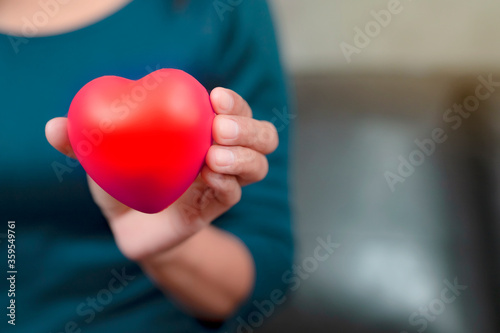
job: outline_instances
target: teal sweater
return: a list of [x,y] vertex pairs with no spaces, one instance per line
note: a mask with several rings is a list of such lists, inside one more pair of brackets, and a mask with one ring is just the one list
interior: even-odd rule
[[[255,303],[273,299],[288,288],[283,276],[291,266],[293,246],[287,189],[288,137],[289,121],[287,93],[268,7],[264,0],[224,1],[196,1],[136,0],[106,19],[76,31],[48,37],[19,38],[0,34],[0,263],[5,275],[7,270],[7,221],[16,220],[16,327],[8,324],[6,314],[8,284],[4,277],[0,283],[2,306],[0,332],[44,332],[179,332],[232,331],[239,325],[258,326],[262,312]],[[257,280],[251,297],[235,316],[218,328],[212,328],[186,314],[156,288],[136,264],[126,259],[118,250],[106,221],[91,198],[83,169],[76,163],[54,150],[45,139],[44,126],[49,119],[66,114],[73,97],[84,84],[99,76],[115,75],[137,80],[156,68],[178,68],[192,74],[208,89],[221,86],[233,89],[248,101],[256,118],[273,122],[279,130],[280,145],[276,152],[269,156],[270,170],[266,180],[244,188],[241,202],[213,223],[217,226],[234,234],[248,246],[256,262]]]

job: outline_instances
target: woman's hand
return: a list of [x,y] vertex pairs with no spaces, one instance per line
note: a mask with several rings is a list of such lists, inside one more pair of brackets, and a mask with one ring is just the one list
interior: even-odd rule
[[[164,254],[197,233],[234,205],[240,200],[242,186],[262,180],[268,172],[268,163],[265,155],[274,151],[278,144],[277,130],[270,122],[253,120],[251,109],[244,99],[234,92],[223,88],[217,88],[212,91],[210,98],[216,114],[213,125],[213,137],[216,143],[210,148],[206,157],[206,163],[197,179],[181,197],[165,210],[156,214],[146,214],[132,209],[122,204],[106,193],[89,176],[88,181],[93,198],[108,221],[119,248],[129,259],[142,262],[159,254]],[[50,144],[63,153],[74,158],[75,156],[68,139],[66,118],[54,118],[46,124],[46,137]]]

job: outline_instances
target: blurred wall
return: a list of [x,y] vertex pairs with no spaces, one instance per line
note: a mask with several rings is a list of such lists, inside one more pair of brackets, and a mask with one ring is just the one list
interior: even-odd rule
[[[400,72],[412,74],[424,74],[431,72],[467,74],[485,70],[490,71],[500,70],[500,21],[497,16],[500,11],[500,1],[488,0],[435,0],[431,1],[393,0],[271,0],[278,22],[283,46],[288,64],[294,72],[326,71],[324,70],[341,71]],[[341,49],[342,41],[356,47],[354,40],[356,26],[365,31],[366,24],[375,21],[371,11],[380,11],[399,2],[398,13],[391,15],[390,22],[377,33],[376,27],[372,26],[373,36],[367,46],[359,47],[360,53],[354,54],[349,64]]]
[[[500,300],[497,240],[500,228],[497,216],[498,188],[491,186],[500,179],[499,166],[500,130],[497,111],[500,107],[500,88],[456,131],[443,121],[443,115],[449,107],[474,95],[480,74],[491,73],[497,83],[500,79],[500,26],[500,1],[428,0],[402,0],[397,7],[398,0],[270,0],[274,8],[285,58],[292,72],[297,108],[290,124],[294,130],[292,178],[297,246],[296,267],[305,267],[318,244],[318,237],[331,236],[332,241],[341,245],[326,262],[314,266],[290,295],[290,302],[281,308],[258,333],[291,332],[399,333],[404,332],[449,333],[500,333],[500,321],[497,314]],[[389,190],[384,175],[385,171],[397,169],[401,157],[407,157],[416,150],[415,140],[426,139],[435,128],[445,128],[450,137],[394,193]],[[432,321],[424,320],[418,312],[439,301],[445,281],[461,281],[468,289]],[[378,30],[362,48],[355,44],[356,27],[364,30],[367,25]],[[370,12],[388,9],[397,10],[381,27]],[[359,49],[348,62],[341,49],[343,42]]]

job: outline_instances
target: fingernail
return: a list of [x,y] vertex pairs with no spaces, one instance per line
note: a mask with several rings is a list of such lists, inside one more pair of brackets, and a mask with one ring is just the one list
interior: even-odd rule
[[225,118],[220,118],[219,121],[219,133],[222,138],[227,139],[235,139],[237,136],[239,131],[239,127],[237,123],[233,120]]
[[231,95],[225,91],[221,89],[219,93],[220,94],[219,99],[219,110],[222,111],[226,112],[231,110],[233,108],[234,102],[234,101]]
[[216,150],[215,155],[215,161],[218,166],[227,166],[231,165],[234,161],[234,154],[230,150],[222,148]]

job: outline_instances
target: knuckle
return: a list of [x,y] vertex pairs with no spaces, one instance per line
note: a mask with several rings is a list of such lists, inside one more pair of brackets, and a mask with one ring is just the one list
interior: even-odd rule
[[250,165],[254,162],[255,158],[255,152],[252,150],[247,148],[239,147],[237,148],[235,152],[235,157],[236,155],[235,161],[231,168],[232,168],[233,173],[238,174],[244,173],[248,167]]
[[[253,146],[257,144],[260,140],[260,132],[258,126],[255,126],[252,124],[250,124],[246,126],[247,130],[247,137],[249,142],[248,143],[249,146]],[[250,126],[250,125],[252,125],[254,126]]]
[[198,228],[198,224],[196,222],[196,217],[201,215],[204,209],[208,207],[212,198],[214,194],[214,190],[207,185],[203,184],[204,185],[200,185],[192,187],[190,195],[185,199],[179,202],[178,208],[183,218],[181,221],[184,229],[194,231]]
[[275,126],[269,122],[263,120],[259,138],[260,144],[262,145],[261,150],[265,153],[271,153],[277,148],[278,144],[278,135],[277,130]]
[[191,206],[198,212],[196,213],[201,213],[209,204],[210,201],[214,194],[214,193],[213,189],[207,186],[200,190],[194,198]]
[[239,164],[247,163],[251,163],[255,161],[257,154],[254,150],[247,148],[241,148],[239,152],[240,158],[242,163]]
[[231,174],[233,174],[237,175],[243,173],[245,169],[245,163],[242,161],[237,159],[233,165],[231,167]]
[[267,158],[262,154],[254,150],[247,148],[241,148],[237,154],[238,158],[233,166],[232,174],[238,175],[246,179],[253,181],[259,181],[265,178],[268,172],[269,164]]
[[216,182],[216,188],[215,192],[219,201],[223,202],[225,204],[232,206],[236,204],[241,198],[241,189],[237,180],[235,176],[229,175],[218,175]]

